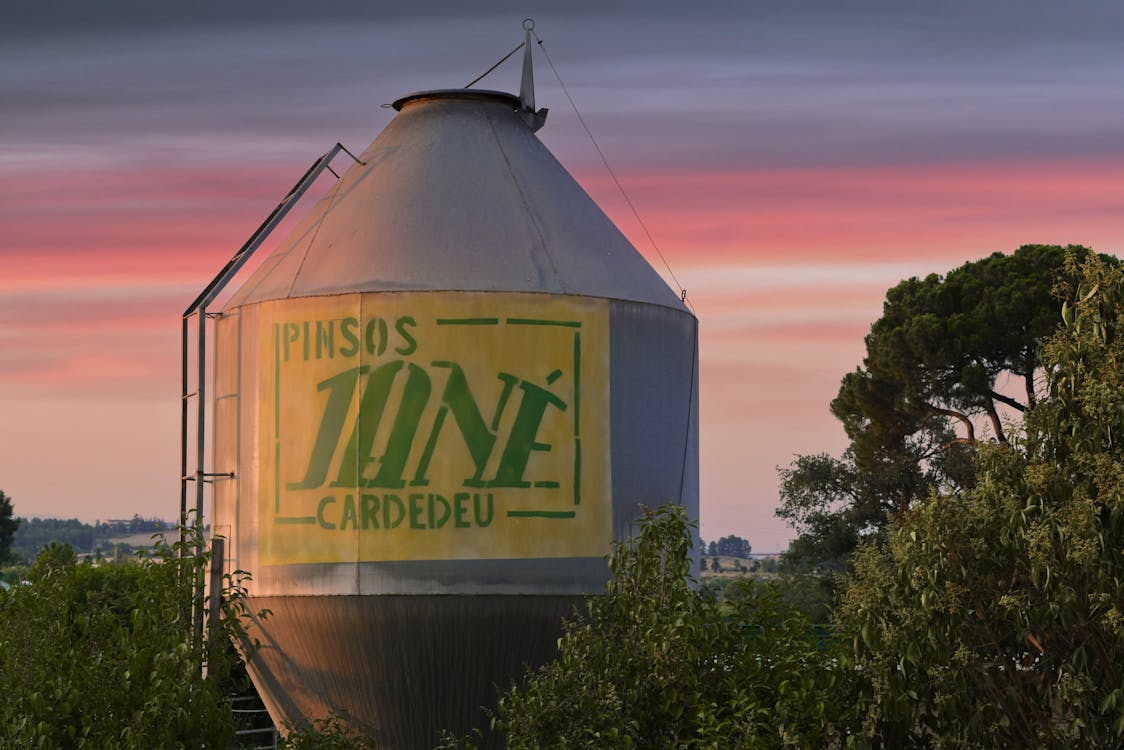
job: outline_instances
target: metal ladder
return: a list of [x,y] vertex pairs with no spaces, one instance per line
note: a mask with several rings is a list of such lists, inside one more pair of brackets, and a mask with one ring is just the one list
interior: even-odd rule
[[[265,220],[186,309],[182,318],[182,363],[180,507],[181,543],[188,523],[189,510],[194,511],[193,522],[202,533],[204,501],[204,486],[219,477],[234,478],[234,472],[208,472],[205,467],[206,437],[206,387],[208,358],[207,353],[207,322],[221,313],[208,312],[207,307],[213,302],[320,175],[327,169],[338,180],[340,176],[329,164],[342,151],[358,164],[365,164],[342,144],[336,143],[331,149],[316,159]],[[196,339],[196,366],[193,374],[189,359],[193,322]],[[200,633],[203,627],[203,607],[195,612],[195,632]],[[195,482],[194,509],[189,509],[189,486],[190,482]],[[190,450],[194,443],[195,471],[189,471]],[[192,398],[196,409],[194,425],[190,421]],[[197,537],[202,545],[203,536],[201,532]],[[200,554],[205,550],[197,548],[196,553]]]

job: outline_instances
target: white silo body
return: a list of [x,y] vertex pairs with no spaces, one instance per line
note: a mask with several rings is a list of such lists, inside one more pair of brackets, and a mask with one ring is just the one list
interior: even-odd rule
[[256,684],[279,725],[340,713],[389,748],[433,747],[438,729],[462,731],[483,721],[479,706],[492,703],[494,688],[551,656],[562,617],[585,595],[603,591],[610,541],[628,536],[640,506],[679,501],[698,517],[697,320],[534,135],[513,95],[458,89],[412,95],[396,102],[397,116],[234,296],[218,320],[215,386],[215,472],[234,472],[235,480],[216,484],[214,526],[228,535],[233,566],[253,572],[251,604],[274,612],[254,629],[264,646],[250,665]]

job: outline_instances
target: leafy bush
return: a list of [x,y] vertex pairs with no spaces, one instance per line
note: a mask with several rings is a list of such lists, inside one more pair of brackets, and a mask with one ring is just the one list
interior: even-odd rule
[[278,750],[375,750],[376,746],[374,742],[361,736],[349,722],[334,714],[325,719],[314,720],[310,727],[289,727],[289,732],[278,740]]
[[781,590],[775,585],[744,581],[744,595],[723,602],[695,588],[689,576],[693,530],[681,507],[672,505],[647,514],[636,537],[616,546],[609,560],[613,576],[604,595],[590,598],[585,610],[565,625],[559,657],[500,698],[493,725],[506,736],[508,748],[710,748],[728,750],[790,746],[823,748],[841,745],[856,720],[848,697],[851,671],[846,656],[801,614],[784,603]]
[[239,574],[227,577],[223,620],[213,642],[222,648],[210,648],[200,635],[193,634],[191,607],[201,596],[197,583],[208,566],[209,554],[194,554],[198,537],[191,532],[184,543],[158,544],[151,560],[102,566],[76,562],[72,551],[64,545],[51,545],[39,556],[26,582],[0,593],[0,733],[0,747],[148,750],[152,748],[220,748],[233,746],[233,717],[227,700],[239,658],[226,644],[244,635],[241,624],[246,612]]

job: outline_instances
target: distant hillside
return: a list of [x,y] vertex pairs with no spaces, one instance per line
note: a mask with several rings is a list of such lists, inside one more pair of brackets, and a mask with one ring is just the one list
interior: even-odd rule
[[146,519],[136,515],[131,519],[98,521],[93,525],[81,522],[77,519],[21,518],[13,540],[11,551],[13,556],[31,562],[40,550],[52,542],[70,545],[78,554],[95,554],[100,550],[103,555],[113,555],[115,546],[119,546],[121,552],[130,552],[134,549],[149,546],[153,534],[175,530],[176,524],[157,518]]

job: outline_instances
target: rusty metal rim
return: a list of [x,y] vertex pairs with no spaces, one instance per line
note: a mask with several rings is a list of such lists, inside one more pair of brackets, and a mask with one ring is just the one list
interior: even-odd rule
[[519,109],[520,99],[512,94],[499,91],[479,89],[437,89],[417,92],[401,97],[393,102],[392,106],[396,111],[400,111],[407,105],[418,101],[458,99],[492,101],[510,105],[514,109]]

